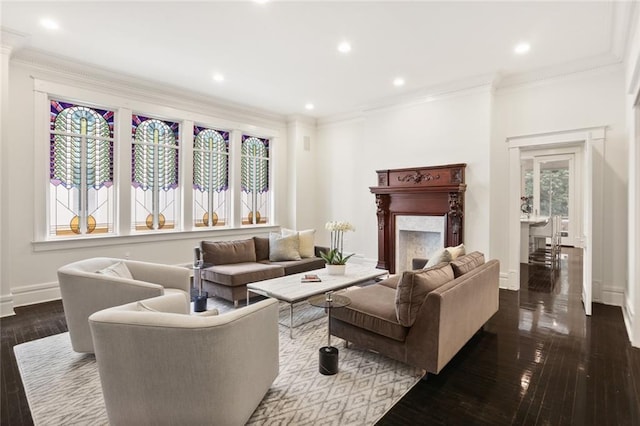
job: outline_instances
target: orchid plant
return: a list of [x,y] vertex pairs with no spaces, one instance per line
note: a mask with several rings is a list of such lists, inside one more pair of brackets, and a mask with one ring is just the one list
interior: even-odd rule
[[348,222],[337,221],[326,222],[325,227],[331,234],[330,250],[326,253],[320,252],[321,257],[325,260],[327,264],[334,265],[344,265],[353,254],[344,256],[343,245],[344,232],[355,231],[355,227]]

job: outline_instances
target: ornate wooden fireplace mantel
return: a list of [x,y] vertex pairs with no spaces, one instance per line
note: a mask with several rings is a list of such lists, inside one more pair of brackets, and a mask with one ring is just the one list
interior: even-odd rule
[[376,198],[378,226],[378,260],[377,267],[389,270],[391,273],[395,273],[395,253],[396,215],[416,215],[445,216],[445,246],[454,246],[463,242],[464,217],[465,169],[467,164],[450,164],[452,165],[385,170],[377,170],[378,186],[369,188]]

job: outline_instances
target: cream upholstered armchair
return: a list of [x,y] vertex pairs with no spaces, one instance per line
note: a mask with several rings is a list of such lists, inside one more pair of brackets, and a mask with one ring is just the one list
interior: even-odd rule
[[59,268],[57,272],[65,316],[74,352],[93,353],[93,344],[88,319],[91,314],[103,309],[165,294],[178,293],[182,295],[184,300],[182,306],[183,313],[189,313],[189,301],[190,281],[189,270],[182,267],[102,257],[78,261]]
[[111,425],[244,425],[257,407],[279,373],[278,301],[269,299],[221,315],[204,317],[171,313],[165,311],[175,311],[176,295],[167,295],[104,310],[92,314],[89,319],[108,418]]

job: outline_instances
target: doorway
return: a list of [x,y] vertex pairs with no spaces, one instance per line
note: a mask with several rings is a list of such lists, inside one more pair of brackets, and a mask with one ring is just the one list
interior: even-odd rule
[[581,198],[582,184],[581,179],[582,147],[573,147],[562,149],[528,150],[521,151],[521,193],[531,204],[531,212],[534,216],[547,217],[558,215],[561,219],[561,245],[572,247],[581,247],[582,219],[582,207]]

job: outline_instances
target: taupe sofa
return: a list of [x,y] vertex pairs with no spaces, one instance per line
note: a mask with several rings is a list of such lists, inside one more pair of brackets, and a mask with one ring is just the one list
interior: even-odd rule
[[203,288],[211,295],[223,298],[233,302],[237,307],[239,302],[246,299],[246,284],[250,283],[323,268],[326,262],[318,255],[320,250],[327,250],[322,247],[315,247],[315,256],[298,260],[276,261],[270,261],[269,237],[254,237],[250,239],[230,241],[201,241],[201,247],[205,267],[202,271]]
[[371,349],[389,357],[425,370],[430,373],[438,374],[444,367],[478,330],[499,310],[499,262],[493,259],[485,263],[483,253],[473,252],[450,263],[442,263],[429,269],[409,271],[389,278],[379,283],[348,292],[352,304],[342,309],[336,309],[332,312],[331,327],[332,334],[358,346]]

